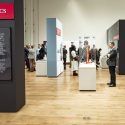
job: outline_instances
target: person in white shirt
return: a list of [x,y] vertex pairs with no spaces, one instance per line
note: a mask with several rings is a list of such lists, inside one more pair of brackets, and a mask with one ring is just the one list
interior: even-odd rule
[[73,72],[73,76],[78,76],[78,73],[75,72],[78,71],[78,57],[76,53],[76,48],[77,47],[73,46],[71,48],[71,54],[72,58],[73,58],[71,67]]

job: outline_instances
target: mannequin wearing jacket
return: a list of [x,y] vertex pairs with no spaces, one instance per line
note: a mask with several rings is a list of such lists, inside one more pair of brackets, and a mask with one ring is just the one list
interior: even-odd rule
[[88,41],[84,41],[83,54],[83,62],[87,62],[87,50],[91,49],[90,48],[89,43],[88,45]]
[[115,43],[114,42],[110,42],[109,44],[109,48],[111,49],[109,53],[107,55],[108,59],[107,60],[107,64],[109,67],[110,78],[110,82],[106,84],[110,85],[108,86],[110,87],[116,87],[116,74],[115,70],[116,66],[117,52],[117,49],[115,47]]
[[81,64],[83,57],[83,49],[81,44],[78,49],[79,61]]

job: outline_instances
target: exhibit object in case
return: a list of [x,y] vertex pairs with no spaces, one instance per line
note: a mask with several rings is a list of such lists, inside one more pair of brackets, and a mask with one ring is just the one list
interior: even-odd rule
[[39,60],[37,61],[36,62],[36,76],[47,76],[47,60]]
[[79,68],[79,90],[91,90],[95,91],[96,89],[96,64],[94,63],[84,64],[86,63],[80,63]]
[[63,71],[63,35],[62,24],[58,19],[54,18],[48,18],[47,21],[47,76],[50,77],[56,77],[60,75]]

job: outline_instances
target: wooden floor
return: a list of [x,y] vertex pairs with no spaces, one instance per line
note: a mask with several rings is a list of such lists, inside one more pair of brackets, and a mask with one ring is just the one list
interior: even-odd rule
[[0,125],[125,125],[125,76],[117,76],[117,87],[115,88],[109,88],[106,84],[108,81],[109,76],[108,75],[108,71],[106,70],[98,70],[97,73],[97,91],[90,91],[82,92],[78,91],[78,77],[74,77],[72,76],[69,68],[68,67],[66,71],[57,78],[37,77],[35,77],[35,73],[26,72],[26,104],[19,112],[15,113],[0,113]]

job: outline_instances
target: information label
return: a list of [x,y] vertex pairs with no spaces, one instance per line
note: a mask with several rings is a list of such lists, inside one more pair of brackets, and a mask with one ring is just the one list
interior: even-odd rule
[[11,80],[11,51],[10,36],[10,29],[8,28],[0,28],[0,80]]

